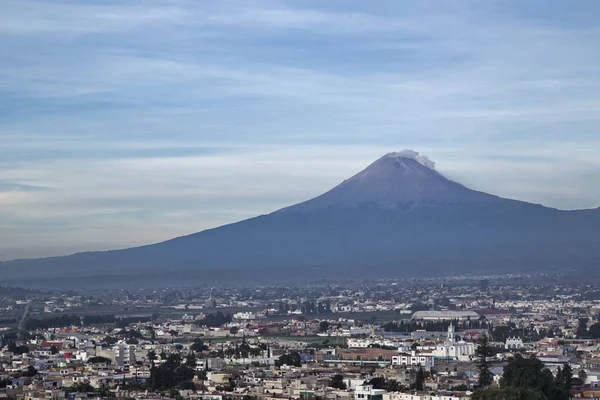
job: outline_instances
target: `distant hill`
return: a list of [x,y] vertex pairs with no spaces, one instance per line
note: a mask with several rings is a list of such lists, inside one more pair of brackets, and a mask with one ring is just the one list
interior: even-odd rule
[[76,285],[123,284],[127,282],[142,282],[148,285],[162,285],[174,282],[192,284],[207,280],[267,280],[354,277],[417,276],[496,272],[568,269],[594,271],[600,268],[600,209],[564,211],[474,191],[445,177],[436,171],[431,161],[411,151],[387,154],[354,176],[322,195],[302,203],[265,215],[152,245],[116,251],[80,253],[69,256],[0,263],[3,282],[25,285]]

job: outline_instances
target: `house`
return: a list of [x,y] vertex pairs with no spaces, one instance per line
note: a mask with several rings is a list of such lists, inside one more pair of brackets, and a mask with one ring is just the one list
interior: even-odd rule
[[387,391],[380,389],[374,389],[372,385],[361,385],[356,388],[354,395],[354,400],[383,400],[383,396]]

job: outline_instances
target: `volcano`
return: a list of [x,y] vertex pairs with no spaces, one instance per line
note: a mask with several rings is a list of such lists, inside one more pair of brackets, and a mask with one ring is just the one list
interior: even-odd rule
[[444,177],[434,169],[434,164],[427,159],[420,158],[418,153],[408,150],[401,152],[387,154],[373,163],[365,169],[323,195],[303,203],[287,208],[281,211],[306,211],[330,208],[353,208],[368,205],[384,209],[391,209],[420,202],[450,203],[463,202],[485,202],[497,199],[497,197],[480,192],[471,190],[460,184]]
[[33,284],[40,286],[69,282],[93,286],[108,282],[160,285],[171,282],[190,284],[219,280],[257,281],[351,277],[366,278],[496,273],[561,270],[596,271],[600,265],[600,209],[564,211],[475,191],[443,176],[429,159],[413,151],[406,150],[385,155],[357,174],[316,198],[261,216],[152,245],[122,250],[80,253],[69,256],[30,260],[17,260],[0,264],[5,282],[24,285]]

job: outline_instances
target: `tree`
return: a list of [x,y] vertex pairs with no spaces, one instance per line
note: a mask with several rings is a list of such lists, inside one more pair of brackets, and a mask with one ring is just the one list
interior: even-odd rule
[[566,395],[565,380],[565,375],[563,370],[559,367],[556,374],[554,381],[555,391],[555,398],[558,400],[568,399],[569,398],[567,394]]
[[490,370],[490,364],[487,359],[489,357],[492,355],[492,350],[490,346],[488,336],[484,334],[485,335],[481,335],[478,341],[478,346],[476,350],[476,354],[478,358],[477,365],[479,372],[478,385],[482,387],[486,387],[492,384],[493,380],[493,376]]
[[236,355],[237,357],[248,358],[251,348],[249,344],[244,340],[242,344],[237,347],[236,351]]
[[588,318],[579,318],[579,322],[578,327],[576,331],[576,334],[578,338],[586,337],[588,336],[587,327],[589,320]]
[[7,379],[0,379],[0,389],[5,389],[7,386],[12,384],[12,381],[10,379],[6,378]]
[[396,380],[383,378],[384,377],[376,377],[371,379],[368,383],[370,385],[375,389],[381,389],[385,390],[389,392],[398,392],[404,390],[404,389]]
[[420,368],[416,375],[415,388],[416,390],[420,391],[424,390],[424,386],[425,380],[423,368]]
[[112,360],[108,358],[100,356],[93,356],[95,357],[90,357],[87,361],[88,363],[95,364],[101,363],[110,364],[112,363]]
[[564,380],[564,387],[566,395],[566,399],[570,398],[570,394],[572,387],[573,372],[571,366],[567,363],[565,363],[563,368]]
[[88,380],[83,380],[85,381],[78,382],[74,384],[71,388],[72,391],[83,393],[89,392],[93,392],[95,388],[93,388]]
[[217,386],[217,390],[223,392],[223,391],[228,392],[233,392],[235,389],[236,385],[234,381],[230,379],[225,385],[221,385]]
[[450,389],[453,391],[468,391],[468,386],[465,384],[460,384],[455,386],[454,386]]
[[152,363],[153,363],[157,356],[155,351],[154,350],[150,350],[147,355],[148,360]]
[[98,393],[101,398],[109,398],[113,396],[109,396],[111,395],[109,386],[105,385],[103,385],[99,388]]
[[232,321],[232,316],[229,314],[226,315],[219,311],[214,314],[208,314],[205,318],[198,322],[198,325],[202,326],[213,327],[218,327],[226,324]]
[[596,323],[590,326],[589,330],[589,334],[592,338],[596,339],[600,338],[600,322],[598,323]]
[[231,327],[229,331],[230,331],[231,335],[235,336],[234,337],[239,333],[239,328],[235,326],[233,327]]
[[106,336],[102,341],[102,342],[107,344],[109,345],[113,345],[117,343],[118,341],[118,339],[110,336]]
[[195,339],[191,346],[190,347],[191,350],[197,352],[201,352],[207,350],[208,350],[208,346],[204,344],[204,342],[200,339]]
[[342,390],[346,390],[347,389],[347,385],[344,381],[344,377],[340,374],[336,374],[331,378],[330,383],[330,387]]
[[329,322],[325,321],[321,321],[319,325],[319,332],[327,332],[327,331],[329,328]]
[[148,381],[148,385],[152,390],[156,390],[159,388],[160,384],[160,380],[158,368],[154,365],[153,365],[150,371],[150,377]]
[[173,389],[179,386],[182,382],[192,380],[194,376],[194,368],[188,365],[183,363],[179,354],[170,354],[160,366],[152,366],[150,373],[150,377],[147,382],[148,387],[154,390],[164,390]]
[[52,355],[54,355],[58,353],[59,352],[57,347],[53,345],[52,345],[50,349]]
[[38,372],[35,367],[31,366],[28,366],[27,370],[21,375],[24,377],[33,377],[38,374],[36,373]]
[[185,358],[185,364],[191,368],[195,370],[197,366],[197,358],[193,352],[190,352]]
[[196,390],[196,386],[194,382],[190,380],[186,381],[184,381],[179,384],[178,388],[182,390]]
[[587,378],[587,374],[585,370],[583,368],[578,371],[578,375],[579,379],[580,379],[584,382],[585,382]]
[[7,347],[8,347],[8,351],[13,353],[17,355],[21,355],[27,353],[29,353],[29,349],[28,347],[23,345],[19,346],[18,347],[14,341],[9,341]]
[[293,352],[289,354],[285,354],[281,356],[275,361],[275,365],[278,367],[285,365],[299,367],[303,366],[302,365],[300,354],[297,352]]
[[536,393],[541,393],[544,399],[552,400],[556,398],[557,389],[552,374],[543,364],[539,359],[533,358],[524,358],[517,354],[514,359],[509,360],[508,364],[504,369],[503,375],[500,381],[500,387],[504,389],[508,388],[525,389],[530,390]]

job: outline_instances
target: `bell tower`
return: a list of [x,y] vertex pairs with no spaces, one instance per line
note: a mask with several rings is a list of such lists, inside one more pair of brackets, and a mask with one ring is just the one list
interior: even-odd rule
[[453,325],[451,323],[450,326],[449,325],[448,330],[447,339],[449,343],[454,343],[455,341],[455,329]]

